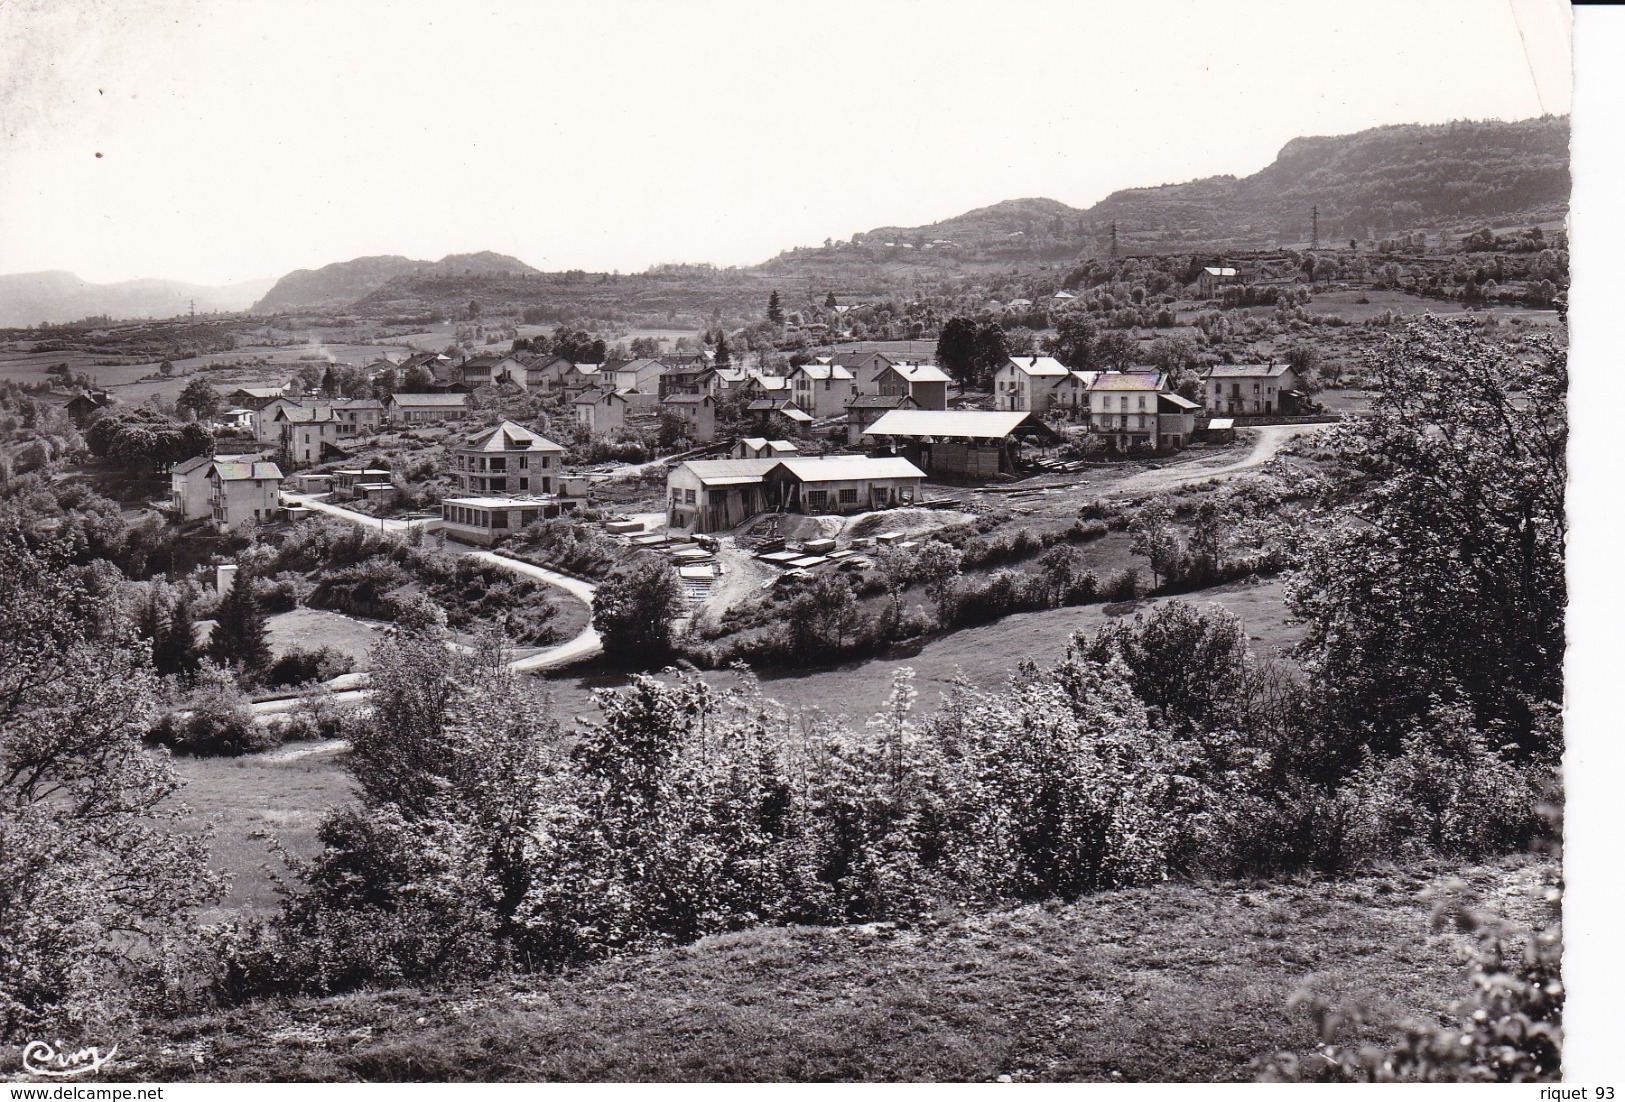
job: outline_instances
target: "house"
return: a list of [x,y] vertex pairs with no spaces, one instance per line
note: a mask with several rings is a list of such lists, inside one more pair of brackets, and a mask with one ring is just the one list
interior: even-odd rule
[[391,471],[383,469],[352,468],[332,471],[330,489],[334,499],[350,499],[357,496],[357,489],[360,485],[387,482],[391,481]]
[[766,510],[819,513],[850,513],[914,503],[925,474],[906,460],[894,457],[833,456],[820,459],[780,458],[692,460],[679,465],[667,475],[668,526],[687,531],[715,531],[731,528]]
[[1068,377],[1057,380],[1052,392],[1050,412],[1087,420],[1088,408],[1088,388],[1098,373],[1094,371],[1083,371],[1074,369],[1068,371]]
[[767,398],[788,398],[790,394],[790,380],[785,376],[769,375],[756,371],[750,371],[741,386],[741,394],[748,400]]
[[1192,441],[1195,435],[1197,414],[1201,408],[1199,404],[1173,392],[1165,392],[1158,395],[1158,448],[1166,450],[1180,450]]
[[786,458],[798,454],[797,444],[784,440],[770,440],[758,437],[746,437],[737,441],[730,454],[733,459]]
[[612,375],[612,385],[619,391],[635,390],[639,392],[658,396],[660,379],[666,368],[660,360],[647,357],[618,362],[613,368],[605,364],[600,373]]
[[996,409],[1002,411],[1027,411],[1041,414],[1046,412],[1053,403],[1057,384],[1068,376],[1068,369],[1052,357],[1033,355],[1011,358],[994,373],[994,397]]
[[103,409],[117,401],[109,392],[95,388],[81,391],[68,401],[65,406],[66,412],[76,425],[82,427],[93,417]]
[[697,395],[711,390],[715,373],[715,369],[708,365],[700,364],[680,368],[668,367],[659,378],[659,395],[662,401],[673,394],[686,394]]
[[567,358],[555,355],[530,359],[524,362],[524,385],[527,390],[551,391],[562,388],[565,376],[575,365]]
[[250,419],[250,426],[256,440],[262,444],[277,445],[281,443],[283,433],[277,418],[283,411],[305,408],[302,402],[295,399],[278,395],[257,406],[253,405],[248,406],[253,410]]
[[333,415],[339,424],[338,435],[342,437],[375,433],[380,429],[383,415],[383,403],[375,399],[352,399],[333,403]]
[[919,403],[909,394],[857,394],[847,406],[847,436],[848,444],[855,447],[863,444],[864,433],[885,414],[897,409],[919,409]]
[[244,387],[235,390],[226,395],[226,399],[236,405],[258,410],[273,401],[287,395],[287,387]]
[[1219,296],[1223,288],[1237,282],[1239,274],[1236,268],[1225,266],[1206,266],[1198,276],[1198,295],[1204,298],[1214,298]]
[[714,370],[711,380],[711,390],[714,395],[720,398],[739,392],[740,388],[748,381],[751,373],[742,367],[722,367]]
[[1210,414],[1243,414],[1268,415],[1296,409],[1298,378],[1294,369],[1288,364],[1215,364],[1203,375],[1202,388],[1203,403]]
[[385,506],[392,505],[398,493],[398,489],[391,481],[364,482],[355,484],[353,496],[355,500]]
[[603,435],[624,425],[628,403],[627,399],[613,390],[605,388],[592,388],[582,392],[572,403],[577,421],[595,435]]
[[408,424],[433,422],[465,418],[469,412],[468,394],[464,393],[442,392],[425,394],[392,393],[385,406],[385,419],[393,422]]
[[865,441],[895,451],[935,477],[986,479],[1015,472],[1022,442],[1035,439],[1048,443],[1058,442],[1059,436],[1036,415],[1026,411],[936,411],[900,410],[889,412],[874,422],[864,434]]
[[244,408],[226,410],[217,416],[219,423],[227,427],[235,429],[246,429],[252,432],[253,416],[254,410]]
[[170,505],[179,521],[184,522],[209,516],[212,509],[213,491],[208,479],[209,469],[215,461],[215,457],[206,455],[191,458],[174,464],[170,469],[171,483]]
[[745,408],[746,414],[756,426],[765,431],[783,431],[798,432],[805,431],[813,421],[813,417],[798,406],[793,399],[786,397],[756,399],[748,402]]
[[796,368],[790,373],[791,393],[797,406],[808,413],[815,419],[824,419],[841,415],[856,392],[856,382],[850,370],[837,364],[806,363]]
[[554,493],[566,448],[512,421],[504,421],[472,436],[453,449],[452,474],[460,494],[486,496],[512,493],[525,496]]
[[682,420],[684,425],[684,435],[696,443],[708,443],[715,439],[716,433],[715,398],[708,394],[673,394],[660,401],[660,405],[663,413],[669,414]]
[[442,524],[441,530],[458,541],[488,546],[540,519],[556,517],[577,507],[579,500],[552,495],[545,497],[508,497],[468,496],[448,498],[441,503]]
[[274,462],[249,459],[216,459],[208,466],[207,479],[210,489],[210,517],[218,533],[228,533],[248,524],[266,522],[275,518],[280,507],[279,495],[282,473]]
[[319,407],[307,410],[299,409],[284,412],[288,414],[277,423],[282,431],[280,444],[282,452],[290,464],[297,467],[310,465],[323,461],[324,445],[335,443],[339,435],[340,422],[324,408]]
[[527,387],[527,365],[512,354],[482,353],[462,360],[458,366],[462,382],[472,389],[482,385],[494,385],[510,381],[523,390]]
[[877,381],[882,372],[904,361],[884,353],[872,352],[837,352],[821,361],[844,368],[852,375],[857,393],[878,393]]
[[905,395],[911,397],[920,409],[947,410],[947,389],[951,379],[941,368],[933,365],[897,363],[882,370],[876,378],[876,393],[883,395]]
[[560,375],[560,387],[568,394],[577,394],[590,388],[602,387],[614,390],[613,378],[602,375],[598,364],[582,363],[574,363]]
[[1166,392],[1166,379],[1160,371],[1147,370],[1126,372],[1100,372],[1089,385],[1089,426],[1092,432],[1108,436],[1119,449],[1134,446],[1156,447],[1158,434],[1159,396]]

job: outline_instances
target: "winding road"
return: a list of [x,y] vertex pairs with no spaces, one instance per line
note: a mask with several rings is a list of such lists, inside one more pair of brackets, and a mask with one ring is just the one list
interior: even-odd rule
[[1272,460],[1286,443],[1295,437],[1329,427],[1326,423],[1271,425],[1256,427],[1258,437],[1251,452],[1242,460],[1216,467],[1193,467],[1187,464],[1132,475],[1114,488],[1118,492],[1138,493],[1171,489],[1216,478],[1223,478],[1264,466]]
[[[591,608],[596,589],[591,583],[455,541],[445,540],[443,548],[447,553],[467,555],[495,565],[518,576],[552,585],[567,592]],[[525,673],[564,665],[598,654],[601,650],[601,640],[589,621],[588,625],[575,637],[512,662],[511,669]],[[437,519],[414,521],[369,516],[322,500],[323,495],[284,493],[284,497],[315,512],[319,512],[360,525],[374,526],[387,533],[403,534],[416,524],[426,532],[437,530],[441,522]],[[364,699],[367,694],[365,673],[350,673],[324,683],[338,702],[351,702]],[[255,714],[264,715],[288,711],[300,705],[298,696],[254,703]]]

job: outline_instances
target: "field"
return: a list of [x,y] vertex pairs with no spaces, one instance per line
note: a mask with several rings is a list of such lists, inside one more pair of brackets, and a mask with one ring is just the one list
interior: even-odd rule
[[1464,870],[1435,867],[1388,869],[1357,879],[1240,883],[1170,883],[985,914],[940,913],[914,925],[768,928],[708,938],[690,946],[573,970],[449,992],[406,990],[332,998],[279,1000],[156,1027],[121,1047],[129,1077],[149,1080],[604,1081],[1245,1081],[1254,1059],[1280,1050],[1307,1051],[1318,1041],[1306,1013],[1286,1004],[1303,987],[1368,1011],[1367,1040],[1392,1043],[1404,1018],[1441,1016],[1467,991],[1460,935],[1430,932],[1425,889],[1460,875],[1492,906],[1525,923],[1540,916],[1543,892],[1560,874],[1553,864],[1513,858]]
[[330,611],[301,607],[269,617],[269,639],[273,652],[279,656],[294,647],[310,649],[326,645],[352,658],[359,668],[366,668],[371,647],[380,636],[385,625]]
[[310,857],[320,849],[314,831],[327,810],[350,797],[349,775],[337,766],[334,748],[320,744],[292,744],[275,751],[237,758],[174,758],[175,770],[185,785],[174,799],[190,808],[189,827],[201,830],[206,823],[215,829],[210,841],[211,867],[232,877],[232,887],[221,905],[221,913],[267,913],[275,909],[278,900],[265,866],[281,872],[282,865],[270,843],[272,838],[296,855]]

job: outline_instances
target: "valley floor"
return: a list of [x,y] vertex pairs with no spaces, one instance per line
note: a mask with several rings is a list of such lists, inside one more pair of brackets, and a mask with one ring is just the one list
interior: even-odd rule
[[1343,880],[1158,885],[985,914],[944,913],[916,925],[765,929],[709,938],[692,945],[536,977],[442,992],[401,990],[319,999],[280,1000],[157,1026],[120,1046],[128,1077],[147,1080],[805,1081],[1223,1081],[1251,1079],[1253,1059],[1279,1050],[1310,1051],[1317,1041],[1305,1012],[1286,1007],[1294,992],[1309,987],[1341,1005],[1366,1007],[1372,1042],[1392,1041],[1406,1017],[1443,1017],[1466,990],[1461,936],[1431,931],[1426,890],[1457,876],[1470,882],[1488,905],[1525,925],[1546,923],[1544,892],[1560,875],[1554,862],[1514,857],[1462,870],[1435,863]]

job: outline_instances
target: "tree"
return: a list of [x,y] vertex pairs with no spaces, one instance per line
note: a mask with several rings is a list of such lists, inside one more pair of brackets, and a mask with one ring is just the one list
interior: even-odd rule
[[849,582],[843,575],[824,573],[815,576],[811,583],[803,585],[789,602],[785,617],[789,627],[791,644],[797,657],[815,657],[821,654],[838,652],[842,647],[854,619],[856,600]]
[[976,381],[979,386],[990,386],[993,374],[1006,363],[1010,356],[1010,349],[1002,326],[995,322],[991,322],[977,329],[975,345],[975,365]]
[[220,601],[216,614],[216,622],[208,644],[208,657],[223,667],[234,668],[247,679],[257,678],[269,665],[271,654],[268,638],[268,621],[253,592],[252,578],[246,565],[240,564],[230,587]]
[[187,383],[176,400],[176,408],[183,411],[191,411],[194,417],[200,421],[212,418],[218,410],[220,403],[220,398],[213,388],[202,378],[194,378]]
[[775,325],[782,325],[785,321],[779,292],[775,289],[770,294],[767,309],[767,320]]
[[1566,351],[1547,338],[1526,338],[1519,353],[1486,339],[1470,319],[1414,321],[1391,342],[1376,366],[1372,390],[1378,395],[1369,416],[1337,427],[1324,438],[1340,470],[1324,493],[1325,520],[1307,534],[1299,572],[1289,587],[1290,607],[1307,623],[1306,664],[1331,722],[1380,753],[1392,750],[1408,725],[1429,713],[1435,700],[1467,703],[1475,725],[1531,752],[1549,748],[1536,720],[1546,702],[1561,701],[1565,603]]
[[165,359],[159,365],[158,369],[161,376],[165,378],[173,377],[175,367],[171,360]]
[[1095,341],[1099,332],[1097,324],[1081,310],[1074,310],[1063,313],[1056,323],[1056,333],[1046,341],[1044,346],[1046,353],[1071,369],[1082,370],[1090,368],[1093,363]]
[[1172,524],[1172,511],[1164,498],[1156,498],[1141,507],[1130,525],[1132,552],[1146,557],[1153,576],[1153,588],[1159,588],[1164,580],[1174,580],[1179,572],[1182,550]]
[[1126,371],[1132,366],[1139,351],[1139,342],[1125,331],[1113,330],[1103,334],[1096,340],[1093,351],[1097,368],[1110,371]]
[[682,610],[682,589],[673,571],[662,559],[640,555],[629,567],[605,580],[599,587],[593,601],[593,626],[600,634],[606,656],[624,665],[641,668],[657,667],[672,656],[672,624]]
[[202,837],[175,827],[167,798],[179,786],[168,761],[142,746],[155,705],[155,685],[145,646],[111,609],[92,572],[75,569],[50,550],[32,551],[15,528],[0,532],[0,885],[0,1036],[9,1041],[107,1026],[163,989],[165,961],[180,958],[200,909],[220,898],[222,883],[209,869]]
[[727,366],[731,361],[731,355],[726,335],[719,332],[716,341],[714,362],[717,367]]
[[340,387],[337,373],[333,364],[329,364],[326,368],[321,379],[320,388],[323,396],[332,397],[338,394]]
[[977,375],[977,326],[973,319],[962,316],[955,316],[945,323],[940,332],[936,348],[936,357],[943,370],[952,378],[957,388],[961,391],[975,384]]
[[835,293],[831,291],[827,293],[824,304],[827,309],[836,309],[838,305]]

